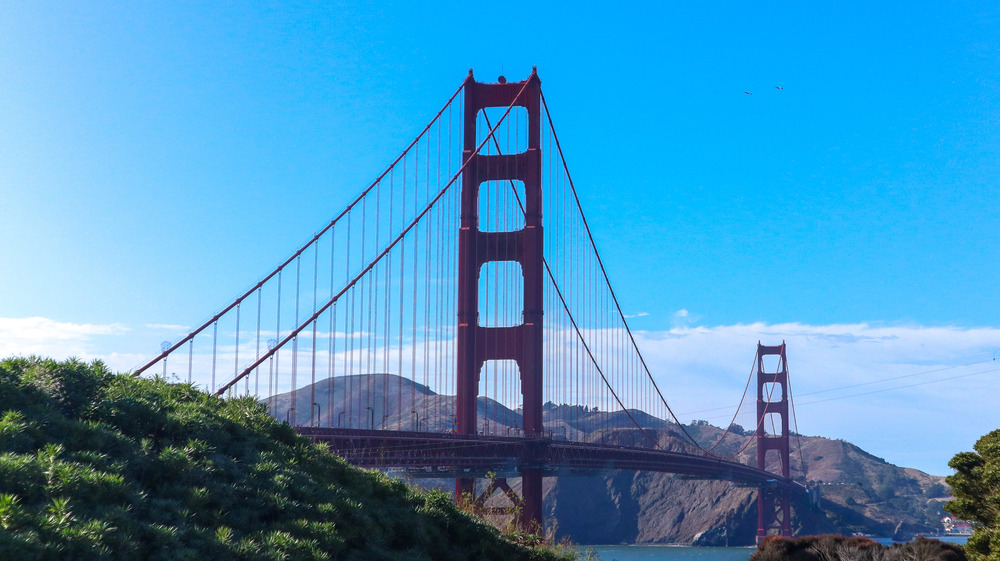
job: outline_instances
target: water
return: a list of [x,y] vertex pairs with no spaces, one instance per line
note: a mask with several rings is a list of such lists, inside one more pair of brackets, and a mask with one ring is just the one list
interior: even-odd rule
[[699,547],[655,545],[607,545],[605,546],[592,546],[593,551],[600,556],[601,561],[746,561],[757,547]]
[[[955,535],[951,536],[929,536],[929,537],[943,542],[954,543],[961,546],[965,545],[968,539],[968,536],[962,535]],[[884,545],[891,545],[894,543],[891,538],[871,538],[872,540]]]
[[[604,545],[587,547],[600,556],[601,561],[746,561],[757,547],[699,547],[655,545]],[[943,541],[964,545],[967,540],[967,536],[946,536],[933,538]],[[893,541],[889,538],[871,538],[884,545],[891,545]]]

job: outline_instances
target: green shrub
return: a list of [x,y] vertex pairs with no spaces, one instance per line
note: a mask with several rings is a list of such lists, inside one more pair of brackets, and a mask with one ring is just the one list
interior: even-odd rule
[[774,536],[768,537],[759,544],[757,550],[750,556],[750,561],[786,561],[792,559],[799,561],[966,561],[966,555],[960,546],[931,539],[919,538],[905,544],[898,544],[888,547],[866,538],[831,535],[821,536],[807,536],[791,539]]
[[269,416],[264,406],[251,398],[218,399],[189,385],[110,374],[102,363],[59,362],[33,357],[0,361],[0,485],[0,550],[10,559],[179,560],[476,559],[570,559],[569,555],[525,548],[503,537],[497,530],[457,510],[446,494],[418,492],[379,473],[357,470],[324,449],[312,445]]

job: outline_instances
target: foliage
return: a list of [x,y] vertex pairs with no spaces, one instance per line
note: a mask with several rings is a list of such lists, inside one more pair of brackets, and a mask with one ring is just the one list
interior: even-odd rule
[[755,432],[746,430],[743,426],[732,422],[729,426],[729,432],[736,435],[747,436],[751,436]]
[[[471,493],[464,493],[458,502],[457,508],[471,516],[482,519],[496,528],[508,539],[522,546],[533,548],[545,546],[569,553],[573,553],[573,545],[569,542],[557,543],[555,539],[555,528],[543,529],[537,522],[533,523],[533,527],[523,528],[519,527],[519,523],[523,510],[523,505],[519,502],[513,505],[509,499],[503,500],[509,505],[505,507],[492,506],[487,497],[481,497],[478,501]],[[489,472],[484,476],[495,484],[496,474]],[[578,555],[572,554],[570,558],[575,559]],[[491,488],[485,492],[490,493]]]
[[934,483],[927,488],[924,492],[925,497],[930,499],[941,498],[949,496],[950,490],[941,483]]
[[253,398],[218,399],[191,386],[111,374],[102,363],[60,362],[32,357],[0,361],[0,522],[0,550],[9,559],[182,560],[470,559],[558,559],[558,553],[519,546],[487,524],[456,509],[447,494],[418,492],[380,473],[355,469],[334,455],[296,435],[288,424],[279,424]]
[[821,535],[789,539],[773,536],[762,541],[755,552],[750,556],[750,561],[785,561],[791,559],[802,561],[963,561],[967,558],[960,546],[932,539],[920,538],[905,544],[897,544],[887,547],[866,538],[834,535]]
[[940,524],[942,519],[948,515],[943,509],[944,501],[938,500],[931,500],[926,503],[924,514],[925,522],[927,524],[936,526]]
[[957,472],[945,479],[952,488],[955,499],[945,504],[945,509],[956,517],[974,522],[974,530],[966,545],[966,551],[972,561],[1000,560],[1000,429],[991,432],[979,439],[974,446],[974,452],[962,452],[955,455],[948,465]]

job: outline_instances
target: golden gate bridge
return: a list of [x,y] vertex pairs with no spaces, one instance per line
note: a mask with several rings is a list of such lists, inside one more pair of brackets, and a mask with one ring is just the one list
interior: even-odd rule
[[[536,71],[522,82],[482,83],[470,74],[402,153],[338,215],[280,265],[186,336],[162,346],[162,352],[133,372],[187,372],[187,381],[202,380],[216,395],[254,395],[268,404],[273,415],[357,465],[375,468],[405,468],[435,477],[455,477],[455,498],[481,507],[500,493],[508,506],[493,508],[516,515],[523,529],[542,526],[543,478],[618,469],[673,473],[692,478],[721,479],[758,487],[758,538],[773,532],[791,536],[791,496],[805,489],[791,478],[789,460],[790,393],[785,344],[756,347],[756,428],[735,454],[722,455],[718,444],[702,446],[685,428],[671,408],[640,351],[607,274],[572,180]],[[735,457],[755,445],[757,462],[744,466]],[[630,442],[606,442],[605,435],[628,428]]]

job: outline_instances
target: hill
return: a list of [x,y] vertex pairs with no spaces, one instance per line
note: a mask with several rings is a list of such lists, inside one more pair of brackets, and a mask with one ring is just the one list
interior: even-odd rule
[[[719,481],[694,481],[656,473],[613,472],[591,478],[556,478],[546,498],[547,513],[559,520],[560,533],[584,543],[695,543],[703,545],[752,545],[756,531],[756,491]],[[821,503],[818,509],[804,502],[793,503],[793,529],[798,536],[837,533],[848,535],[859,533],[887,537],[897,533],[932,533],[941,531],[942,505],[947,494],[942,477],[928,475],[916,470],[895,466],[847,442],[819,437],[802,436],[793,441],[792,475],[821,494]],[[714,442],[723,431],[715,426],[687,427],[704,443]],[[722,445],[721,456],[742,446],[748,436],[730,435]],[[756,456],[755,446],[751,444],[740,456],[747,463]],[[578,516],[582,509],[587,509],[588,517]]]
[[5,559],[170,560],[334,560],[451,559],[457,560],[558,559],[557,553],[518,546],[487,524],[456,510],[447,494],[419,491],[376,472],[359,470],[297,436],[288,424],[278,423],[253,398],[217,399],[189,385],[112,374],[100,363],[58,362],[36,358],[16,358],[0,361],[0,548]]
[[[685,480],[666,474],[611,471],[589,477],[557,477],[545,479],[545,518],[556,521],[557,537],[566,537],[583,544],[620,543],[684,543],[752,545],[756,534],[756,490],[732,486],[729,482]],[[793,506],[797,534],[841,533],[892,536],[895,532],[924,533],[939,532],[945,498],[944,478],[893,465],[847,442],[812,436],[795,436],[792,443],[791,474],[821,494],[821,508],[817,510],[804,503]],[[336,418],[346,426],[377,427],[414,429],[413,418],[418,418],[422,429],[448,431],[453,424],[454,398],[435,394],[429,388],[389,374],[334,378],[332,411],[345,411]],[[623,412],[607,412],[576,405],[546,403],[543,409],[544,424],[552,437],[637,446],[650,446]],[[486,397],[479,397],[479,431],[494,434],[514,434],[521,421],[521,414]],[[678,426],[636,410],[630,413],[654,436],[662,449],[695,451]],[[733,456],[751,466],[757,460],[752,432],[735,426],[716,449],[719,456]],[[720,439],[724,430],[701,421],[683,428],[705,447]],[[296,390],[296,402],[309,403],[312,397],[328,399],[331,383],[325,381]],[[269,401],[274,404],[273,414],[280,419],[287,417],[292,397],[283,393]],[[378,399],[373,414],[365,409],[367,394],[381,387],[389,388],[389,399]],[[451,490],[452,481],[413,479],[414,483]],[[396,405],[399,395],[415,396],[415,417],[408,406],[401,409]]]

